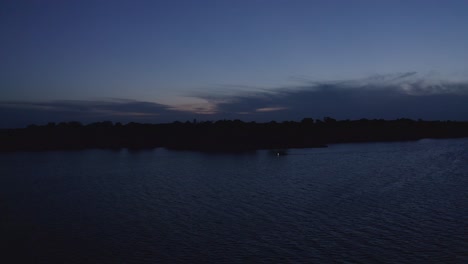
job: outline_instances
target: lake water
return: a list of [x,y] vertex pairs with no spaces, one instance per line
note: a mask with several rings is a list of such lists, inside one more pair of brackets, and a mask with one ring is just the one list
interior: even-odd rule
[[468,139],[453,139],[390,143],[343,144],[323,149],[289,149],[289,155],[276,157],[267,151],[238,154],[211,154],[160,149],[141,151],[117,150],[93,150],[64,152],[0,153],[0,221],[1,263],[25,261],[32,263],[153,263],[170,262],[239,263],[243,262],[316,263],[468,263]]

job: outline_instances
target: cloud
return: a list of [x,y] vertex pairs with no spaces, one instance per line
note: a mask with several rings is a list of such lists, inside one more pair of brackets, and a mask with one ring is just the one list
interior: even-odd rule
[[145,114],[158,114],[156,113],[167,111],[168,107],[164,105],[155,103],[143,102],[120,99],[115,99],[108,101],[90,101],[68,100],[48,101],[42,102],[20,101],[9,101],[0,103],[0,107],[4,108],[29,109],[41,111],[48,111],[52,112],[55,111],[59,112],[95,114],[112,115],[127,114],[130,112]]
[[263,108],[259,108],[254,111],[259,112],[269,112],[278,111],[285,110],[288,108],[286,107],[265,107]]
[[219,94],[215,95],[210,94],[206,95],[201,94],[195,95],[206,100],[215,106],[216,112],[219,116],[239,115],[242,119],[263,120],[296,120],[305,117],[312,117],[321,118],[325,116],[330,116],[341,119],[376,118],[395,118],[406,117],[411,118],[468,120],[468,81],[447,81],[435,79],[430,76],[420,76],[415,72],[402,73],[385,75],[376,75],[365,79],[323,82],[303,81],[301,85],[286,87],[273,88],[265,91],[243,92],[234,95],[230,94],[224,96]]
[[50,101],[37,102],[25,101],[16,101],[0,102],[0,115],[6,117],[2,120],[1,127],[22,127],[31,123],[42,124],[49,122],[62,122],[75,120],[86,123],[107,120],[118,122],[128,122],[132,121],[143,122],[170,122],[184,118],[191,118],[190,113],[171,109],[171,106],[150,102],[145,102],[122,99],[115,99],[104,101],[88,101],[72,100]]
[[189,103],[177,105],[169,105],[152,102],[118,99],[95,101],[68,100],[35,102],[27,101],[8,101],[0,102],[0,127],[23,127],[31,123],[44,124],[48,122],[77,121],[85,123],[108,120],[116,122],[141,122],[156,123],[191,120],[195,118],[199,120],[240,119],[248,121],[293,120],[300,120],[305,117],[321,118],[328,116],[339,119],[381,118],[390,119],[405,117],[415,119],[420,118],[428,120],[468,120],[468,82],[440,80],[432,76],[421,76],[415,72],[385,75],[375,75],[364,79],[321,82],[302,80],[299,85],[267,89],[254,87],[250,90],[245,85],[241,91],[233,92],[230,88],[226,94],[219,91],[201,92],[189,95],[194,99]]
[[383,75],[375,75],[365,79],[353,81],[346,81],[339,84],[343,87],[362,89],[386,89],[398,91],[405,94],[412,95],[450,94],[468,94],[468,81],[451,81],[438,79],[431,75],[421,76],[416,72],[408,72],[406,73],[402,73]]

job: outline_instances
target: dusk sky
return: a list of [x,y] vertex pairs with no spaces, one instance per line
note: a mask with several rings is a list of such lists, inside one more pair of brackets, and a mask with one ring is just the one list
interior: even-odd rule
[[305,117],[321,118],[329,116],[339,119],[379,118],[392,119],[396,118],[468,120],[468,1],[273,1],[249,0],[245,1],[30,1],[0,1],[0,127],[21,127],[31,123],[40,124],[76,120],[84,123],[107,120],[126,122],[166,122],[192,120],[242,119],[247,121],[300,120]]

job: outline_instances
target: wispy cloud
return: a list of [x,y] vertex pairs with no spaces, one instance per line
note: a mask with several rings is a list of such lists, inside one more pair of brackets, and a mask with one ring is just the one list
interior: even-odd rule
[[125,122],[133,121],[144,122],[170,122],[181,119],[188,119],[192,118],[191,113],[187,112],[173,110],[171,106],[150,102],[145,102],[122,99],[112,99],[114,100],[94,101],[68,100],[35,102],[29,101],[16,101],[0,102],[0,114],[5,117],[0,125],[4,127],[20,127],[32,123],[40,123],[70,121],[73,120],[84,122],[91,122],[107,120]]
[[254,110],[257,112],[271,112],[285,110],[288,108],[286,107],[263,107],[265,108],[260,108]]
[[73,113],[77,114],[81,113],[101,115],[121,115],[136,114],[157,115],[169,111],[169,106],[156,103],[134,101],[122,99],[113,99],[115,100],[103,101],[92,101],[70,100],[44,101],[40,102],[28,101],[14,101],[0,102],[0,107],[5,108],[28,109],[40,111],[59,112]]
[[202,98],[212,104],[218,115],[225,115],[242,113],[244,117],[268,119],[295,119],[310,116],[320,117],[327,116],[334,116],[338,118],[395,118],[402,117],[436,119],[468,119],[468,81],[450,81],[437,79],[432,76],[421,76],[415,72],[402,73],[383,75],[375,75],[364,79],[318,82],[301,79],[302,84],[294,86],[273,88],[266,90],[256,90],[252,92],[241,92],[225,95],[199,94],[194,96]]
[[171,122],[177,120],[191,120],[195,118],[202,120],[231,119],[239,118],[246,120],[264,121],[273,120],[297,120],[306,117],[321,118],[328,115],[339,119],[376,118],[395,118],[406,117],[410,118],[468,120],[468,82],[440,80],[431,76],[421,76],[415,72],[385,75],[377,75],[362,79],[354,80],[319,82],[304,80],[299,85],[266,89],[256,88],[252,90],[244,89],[235,93],[231,89],[226,95],[221,92],[201,92],[189,95],[194,99],[178,105],[172,105],[123,99],[85,101],[77,100],[42,101],[8,101],[0,102],[0,114],[2,118],[1,127],[18,127],[33,123],[44,123],[76,120],[84,123],[107,120],[125,122],[135,121],[140,122]]

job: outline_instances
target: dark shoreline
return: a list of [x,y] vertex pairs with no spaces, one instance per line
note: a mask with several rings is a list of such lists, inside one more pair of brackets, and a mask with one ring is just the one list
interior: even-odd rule
[[241,152],[265,149],[312,148],[325,147],[329,144],[344,143],[408,141],[426,138],[457,138],[468,137],[468,122],[442,121],[427,121],[406,119],[388,120],[370,120],[366,119],[337,121],[331,118],[320,120],[306,118],[299,122],[288,121],[279,123],[274,121],[266,123],[245,122],[238,120],[225,120],[213,122],[178,122],[162,124],[142,124],[134,123],[124,124],[108,122],[93,123],[88,125],[83,125],[79,122],[51,123],[41,126],[31,125],[26,128],[16,129],[0,129],[0,151],[6,152],[12,151],[76,150],[96,148],[103,149],[148,149],[160,147],[177,150],[190,150],[212,152]]

